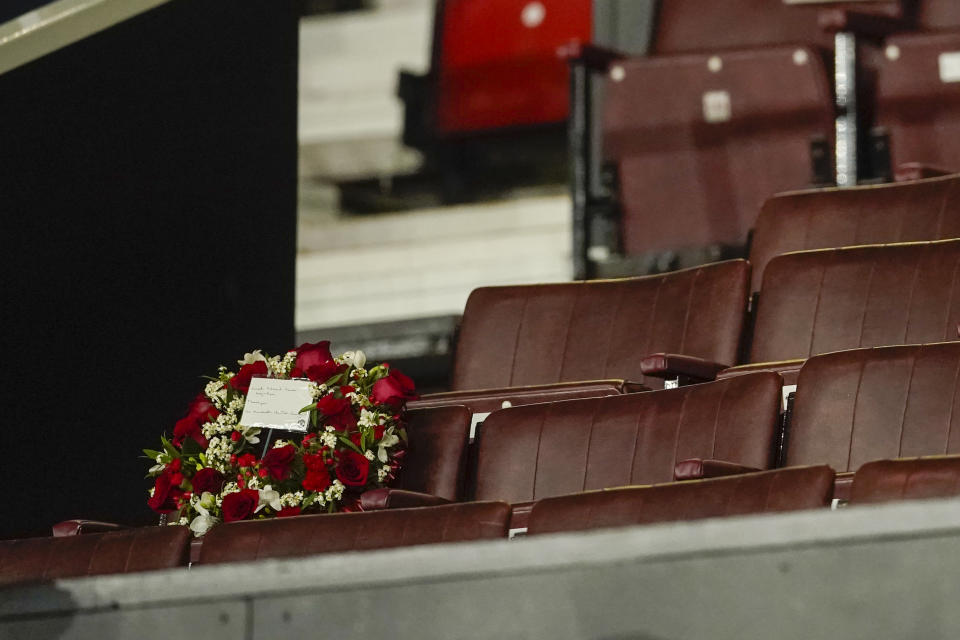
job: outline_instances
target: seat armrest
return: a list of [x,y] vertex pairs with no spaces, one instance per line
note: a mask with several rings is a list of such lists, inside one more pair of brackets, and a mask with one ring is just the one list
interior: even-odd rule
[[686,480],[705,479],[759,472],[761,469],[720,460],[692,458],[678,462],[675,466],[674,480],[679,481]]
[[472,413],[486,413],[512,406],[518,406],[537,403],[606,396],[648,390],[643,384],[614,379],[576,382],[570,382],[533,386],[457,391],[423,395],[419,400],[410,401],[405,405],[409,409],[417,409],[456,405],[466,406]]
[[557,48],[557,56],[569,62],[581,63],[591,69],[602,72],[606,70],[613,61],[625,58],[626,54],[615,50],[577,40],[573,40]]
[[876,37],[883,37],[908,28],[906,21],[901,18],[889,15],[867,12],[855,9],[829,8],[821,10],[818,16],[818,26],[823,30],[830,33],[843,32],[851,32],[859,36]]
[[363,511],[371,511],[398,508],[433,506],[448,504],[453,502],[444,498],[430,494],[391,488],[380,488],[364,492],[360,497],[360,506]]
[[640,363],[642,375],[665,379],[684,378],[691,382],[713,381],[720,370],[728,369],[731,365],[709,361],[701,358],[678,354],[656,353],[644,357]]
[[54,537],[63,537],[95,533],[100,533],[125,529],[130,528],[121,524],[80,519],[74,519],[60,522],[52,526],[52,532]]
[[918,162],[911,162],[902,164],[897,166],[894,173],[894,182],[901,182],[951,175],[957,172],[942,167],[938,167]]

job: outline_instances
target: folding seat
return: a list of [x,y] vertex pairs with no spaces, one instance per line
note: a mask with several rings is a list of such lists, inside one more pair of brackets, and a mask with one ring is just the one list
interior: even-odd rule
[[960,171],[960,145],[957,141],[960,134],[960,4],[954,0],[918,0],[916,10],[916,24],[921,31],[894,35],[886,39],[884,49],[868,62],[876,76],[875,103],[875,125],[888,139],[891,163],[915,162]]
[[[848,350],[809,358],[800,372],[798,388],[788,424],[784,463],[789,466],[811,464],[828,464],[838,471],[837,498],[847,498],[853,471],[870,461],[892,458],[960,453],[960,395],[957,391],[960,380],[960,342]],[[937,294],[947,298],[951,293],[945,291]]]
[[199,561],[203,564],[250,561],[268,558],[303,556],[330,553],[384,549],[416,545],[506,538],[510,506],[501,502],[476,502],[411,509],[397,509],[377,512],[298,516],[289,518],[235,522],[218,526],[206,534]]
[[[706,245],[743,247],[758,209],[772,194],[813,184],[830,184],[835,178],[831,156],[835,131],[835,106],[828,69],[836,31],[872,31],[885,21],[893,24],[902,11],[899,2],[837,3],[797,6],[763,0],[716,2],[674,0],[660,4],[651,58],[625,58],[617,53],[584,46],[570,48],[574,71],[573,147],[574,171],[575,258],[578,276],[587,277],[618,268],[610,254],[627,256],[627,268],[641,256]],[[600,111],[600,131],[577,123],[591,117],[588,96],[593,95],[592,76],[584,70],[602,74],[603,107]]]
[[147,571],[186,566],[191,532],[186,527],[176,526],[148,527],[80,536],[19,539],[0,541],[0,585],[77,577]]
[[750,248],[750,260],[752,267],[751,292],[758,292],[766,265],[775,256],[794,251],[870,244],[936,240],[960,237],[960,174],[901,183],[811,190],[780,194],[765,201],[756,222]]
[[782,469],[713,479],[596,491],[544,499],[534,504],[530,517],[527,535],[562,532],[765,513],[774,513],[827,507],[832,497],[834,472],[828,465]]
[[749,266],[744,260],[734,260],[661,275],[614,280],[481,288],[474,291],[467,302],[456,348],[451,392],[428,395],[407,405],[413,408],[454,404],[466,405],[476,414],[508,406],[588,396],[617,394],[647,385],[655,387],[664,384],[640,368],[641,357],[654,352],[682,353],[721,363],[735,363],[744,322]]
[[[503,500],[514,504],[513,528],[522,528],[533,502],[548,497],[601,488],[729,474],[770,468],[775,435],[779,430],[780,376],[768,372],[706,384],[642,393],[527,405],[496,411],[486,421],[478,439],[477,462],[471,489],[475,500]],[[382,489],[363,495],[365,501],[394,490]]]
[[894,501],[953,497],[960,496],[960,456],[936,456],[910,459],[880,460],[868,463],[859,468],[854,475],[851,488],[850,505],[882,503]]
[[[774,370],[782,374],[786,385],[793,385],[806,358],[816,355],[844,349],[953,340],[960,318],[960,239],[794,252],[772,258],[765,268],[747,364],[720,371],[719,378],[761,370]],[[660,354],[669,364],[670,375],[684,374],[684,363],[691,359]],[[703,367],[703,363],[693,361],[694,366]]]

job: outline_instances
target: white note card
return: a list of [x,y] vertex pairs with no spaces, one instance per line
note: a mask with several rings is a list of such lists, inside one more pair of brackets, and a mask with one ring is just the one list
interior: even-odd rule
[[312,403],[313,399],[308,380],[288,380],[269,378],[252,378],[240,422],[244,426],[299,431],[306,432],[310,414],[299,411]]

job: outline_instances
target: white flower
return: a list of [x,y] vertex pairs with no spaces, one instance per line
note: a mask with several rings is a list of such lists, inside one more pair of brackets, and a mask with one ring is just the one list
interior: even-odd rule
[[259,490],[259,498],[258,505],[255,510],[255,514],[268,505],[275,511],[279,512],[282,508],[281,497],[277,491],[273,490],[271,485],[266,485],[264,488]]
[[189,526],[190,530],[198,537],[202,536],[220,521],[218,518],[205,514],[197,515]]
[[262,361],[266,362],[266,357],[262,354],[261,350],[257,349],[252,352],[245,354],[243,359],[238,361],[238,365],[243,366],[243,365],[254,364],[255,362]]
[[399,443],[400,440],[398,436],[393,433],[393,427],[390,427],[385,431],[384,435],[379,444],[377,457],[382,463],[386,463],[388,460],[388,456],[386,450],[387,448],[392,447]]
[[363,351],[359,350],[354,351],[349,351],[344,353],[340,356],[340,360],[344,363],[359,369],[363,367],[366,361],[366,357]]
[[373,461],[375,457],[375,455],[373,451],[368,449],[364,453],[364,457],[368,460]]

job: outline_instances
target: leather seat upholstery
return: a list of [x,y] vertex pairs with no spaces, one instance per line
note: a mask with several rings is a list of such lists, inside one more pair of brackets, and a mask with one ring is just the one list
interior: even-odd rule
[[850,504],[869,504],[905,500],[955,497],[960,495],[960,456],[935,457],[892,460],[880,460],[865,464],[856,473],[853,480]]
[[327,553],[383,549],[415,545],[503,538],[507,536],[510,506],[500,502],[478,502],[471,503],[369,512],[312,515],[228,523],[214,528],[206,534],[199,561],[203,564],[248,561],[269,558],[302,556]]
[[936,240],[960,237],[960,174],[903,183],[811,190],[781,194],[766,201],[757,219],[750,251],[750,261],[752,265],[752,291],[759,291],[766,265],[775,256],[794,251],[870,244]]
[[873,460],[939,454],[960,454],[960,395],[956,392],[960,380],[960,342],[848,350],[808,359],[802,370],[789,428],[786,465],[828,464],[841,473],[852,471]]
[[449,500],[458,500],[463,494],[467,444],[471,421],[471,413],[462,405],[436,408],[413,410],[407,413],[407,425],[408,445],[401,470],[393,486],[399,489],[430,494]]
[[478,500],[504,500],[515,504],[594,489],[672,481],[677,462],[690,458],[718,459],[755,469],[770,468],[773,440],[777,430],[781,380],[775,373],[762,373],[724,381],[644,393],[511,408],[490,415],[479,437],[475,495]]
[[617,378],[662,387],[660,380],[643,376],[639,363],[641,357],[654,352],[682,353],[718,362],[735,363],[744,321],[749,264],[739,259],[660,275],[611,280],[535,285],[479,288],[472,293],[465,307],[451,383],[454,390],[497,388]]
[[834,472],[826,465],[775,470],[714,479],[679,482],[643,487],[628,487],[545,499],[535,503],[530,517],[528,535],[720,517],[821,508],[829,504],[832,493]]
[[188,528],[180,526],[166,526],[129,529],[105,533],[59,537],[32,538],[0,541],[0,584],[9,584],[67,578],[146,571],[186,566],[188,559],[188,549],[191,535]]
[[942,341],[955,338],[960,312],[960,240],[866,246],[795,252],[776,257],[768,263],[764,275],[748,365],[743,365],[721,373],[718,378],[770,367],[768,363],[796,359],[781,368],[786,384],[794,383],[801,361],[812,356],[845,349]]

